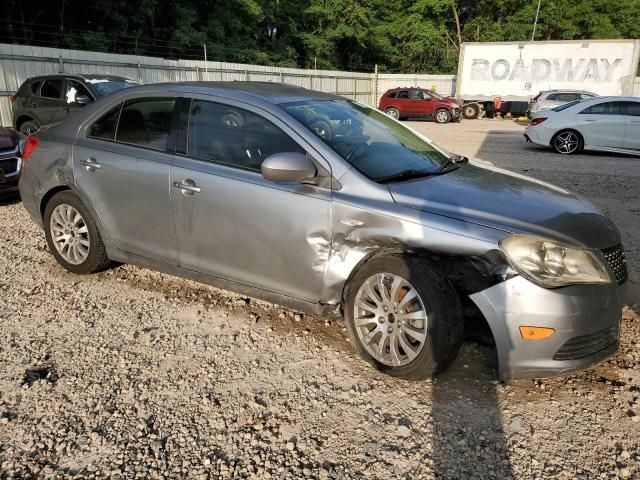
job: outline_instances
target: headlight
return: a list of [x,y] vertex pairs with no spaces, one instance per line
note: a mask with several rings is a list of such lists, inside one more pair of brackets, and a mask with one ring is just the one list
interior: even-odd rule
[[556,287],[574,284],[604,284],[612,281],[603,263],[597,255],[592,251],[554,242],[546,239],[527,235],[511,235],[500,241],[500,246],[514,268],[522,275],[537,284],[544,287]]

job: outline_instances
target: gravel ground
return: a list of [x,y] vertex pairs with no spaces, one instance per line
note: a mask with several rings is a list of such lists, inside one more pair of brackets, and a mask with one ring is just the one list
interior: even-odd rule
[[[60,269],[48,252],[42,233],[31,223],[18,200],[0,199],[0,478],[438,478],[445,479],[640,478],[640,317],[630,308],[624,308],[621,350],[613,359],[586,372],[555,380],[496,382],[487,366],[488,348],[467,342],[454,366],[435,381],[407,382],[381,375],[355,358],[341,322],[332,322],[148,270],[125,265],[94,276],[75,276]],[[574,189],[607,210],[622,229],[636,287],[640,270],[640,253],[637,187],[640,159],[581,155],[565,160],[521,143],[521,127],[510,122],[472,121],[445,126],[422,122],[413,124],[450,149]]]

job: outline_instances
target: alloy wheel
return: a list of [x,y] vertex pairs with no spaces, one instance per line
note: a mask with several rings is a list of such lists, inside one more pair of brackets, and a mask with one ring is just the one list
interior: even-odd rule
[[424,347],[428,334],[428,317],[423,302],[415,288],[402,277],[389,273],[378,273],[368,278],[359,289],[355,298],[353,319],[358,337],[363,346],[374,359],[385,365],[396,367],[405,365],[414,360]]
[[436,118],[439,123],[443,123],[447,122],[448,118],[448,114],[444,111],[441,111],[437,113]]
[[574,153],[578,149],[579,143],[579,139],[576,133],[569,131],[568,132],[564,132],[557,135],[554,141],[554,146],[556,150],[560,153],[567,154]]
[[90,241],[88,228],[85,221],[79,211],[73,207],[67,204],[59,204],[53,211],[50,218],[50,231],[54,246],[62,258],[69,263],[75,265],[80,265],[86,260],[89,254],[90,246]]

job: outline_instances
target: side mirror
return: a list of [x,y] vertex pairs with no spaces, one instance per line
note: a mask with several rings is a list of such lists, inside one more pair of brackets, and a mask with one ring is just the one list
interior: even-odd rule
[[91,98],[86,95],[77,95],[74,103],[78,104],[83,106],[88,104],[91,103]]
[[313,178],[318,173],[315,165],[306,155],[296,152],[285,152],[272,155],[264,159],[261,165],[261,171],[264,178],[274,182],[299,183],[307,179]]

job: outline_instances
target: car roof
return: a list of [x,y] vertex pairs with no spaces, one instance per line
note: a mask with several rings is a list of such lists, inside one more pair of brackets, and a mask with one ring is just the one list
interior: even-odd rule
[[551,90],[545,90],[540,92],[540,94],[559,93],[587,93],[595,95],[598,95],[590,91],[585,90],[569,89],[553,89]]
[[59,74],[42,75],[30,78],[30,80],[45,80],[51,78],[60,78],[60,77],[76,79],[87,81],[94,80],[100,80],[123,81],[134,81],[129,78],[123,76],[100,74],[82,74],[74,73],[70,74],[64,73],[57,73]]
[[172,90],[176,92],[209,94],[218,95],[237,100],[258,99],[271,104],[291,103],[300,101],[315,100],[332,100],[345,98],[336,95],[319,92],[292,85],[269,82],[231,81],[213,81],[209,82],[181,82],[150,84],[133,87],[126,89],[126,94],[130,95],[141,91],[148,92]]

